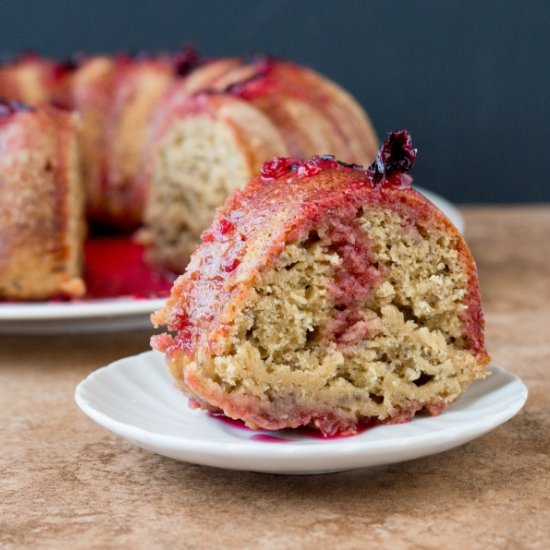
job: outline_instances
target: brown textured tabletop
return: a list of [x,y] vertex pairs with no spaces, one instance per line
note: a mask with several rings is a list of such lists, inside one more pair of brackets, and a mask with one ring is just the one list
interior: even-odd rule
[[400,464],[328,475],[293,477],[227,471],[181,463],[142,451],[100,428],[79,411],[73,401],[74,386],[92,370],[122,356],[148,349],[148,333],[46,337],[0,336],[0,547],[5,548],[252,548],[537,548],[550,549],[550,206],[505,208],[464,208],[468,240],[478,261],[487,323],[488,346],[494,362],[520,375],[531,391],[526,406],[515,418],[486,436],[446,453]]

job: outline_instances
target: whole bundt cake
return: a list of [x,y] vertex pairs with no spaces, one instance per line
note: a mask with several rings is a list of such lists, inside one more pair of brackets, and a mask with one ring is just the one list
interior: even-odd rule
[[325,435],[353,434],[365,420],[392,423],[405,421],[422,409],[436,415],[457,398],[472,381],[485,376],[488,357],[484,346],[483,321],[475,263],[465,241],[445,216],[411,186],[410,170],[416,155],[406,131],[391,133],[369,169],[336,161],[332,156],[315,156],[307,161],[295,158],[277,158],[263,165],[261,176],[253,178],[244,189],[233,193],[216,215],[184,273],[175,283],[165,307],[152,316],[153,323],[170,331],[153,337],[152,346],[163,353],[178,386],[190,397],[190,404],[243,420],[251,428],[276,429],[313,426]]
[[41,299],[53,296],[77,297],[84,293],[85,287],[80,277],[84,231],[84,196],[80,185],[76,138],[76,117],[71,113],[48,106],[32,108],[17,102],[0,100],[0,298]]
[[[130,234],[145,224],[139,234],[148,251],[146,256],[153,266],[182,272],[202,233],[211,222],[215,210],[233,190],[258,173],[263,162],[274,156],[309,156],[316,153],[331,153],[348,162],[370,162],[374,159],[376,138],[369,121],[359,105],[343,90],[317,73],[289,62],[262,57],[249,61],[232,58],[208,60],[200,57],[194,49],[189,48],[175,54],[95,56],[77,55],[68,61],[58,62],[32,54],[21,55],[12,62],[0,64],[0,97],[39,107],[25,109],[27,121],[36,116],[35,131],[44,132],[43,141],[51,138],[39,116],[46,102],[77,113],[81,123],[69,125],[77,138],[71,142],[71,150],[80,160],[79,174],[73,174],[71,188],[81,187],[86,197],[86,219],[93,232]],[[5,291],[4,297],[31,299],[57,295],[57,290],[49,294]],[[17,173],[4,174],[0,164],[0,178],[24,180],[30,167],[20,164]],[[27,193],[23,202],[41,201],[39,192],[32,196]],[[81,242],[82,219],[74,236],[74,243]],[[8,273],[14,281],[18,276],[14,262]],[[78,208],[67,218],[82,217],[82,210]],[[26,243],[20,239],[23,255]]]

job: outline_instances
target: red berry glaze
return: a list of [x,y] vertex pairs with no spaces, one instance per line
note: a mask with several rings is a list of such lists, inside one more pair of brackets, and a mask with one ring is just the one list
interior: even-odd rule
[[224,272],[229,273],[234,271],[240,264],[241,263],[239,259],[236,258],[227,263],[223,264],[222,269]]
[[229,221],[226,219],[222,219],[219,223],[218,227],[220,235],[226,235],[232,232],[235,228],[234,224]]
[[291,157],[277,157],[263,164],[261,171],[261,178],[265,181],[272,181],[292,174],[298,179],[314,176],[324,170],[340,168],[346,168],[366,173],[374,185],[411,187],[412,179],[407,173],[413,166],[416,156],[416,150],[412,146],[410,134],[405,130],[389,133],[387,139],[380,148],[375,162],[368,169],[356,164],[350,164],[336,160],[333,155],[315,155],[308,160]]
[[273,160],[265,162],[262,166],[261,173],[262,180],[276,180],[289,174],[303,162],[302,159],[290,157],[275,157]]
[[267,94],[275,90],[277,85],[276,83],[262,72],[258,72],[245,79],[228,85],[222,92],[236,96],[246,100],[252,100]]
[[226,219],[222,219],[217,225],[210,228],[203,233],[201,238],[203,242],[210,243],[220,239],[221,237],[226,236],[230,234],[234,231],[235,227],[233,223]]
[[290,157],[277,157],[271,161],[264,163],[261,170],[261,176],[264,181],[268,181],[273,180],[290,175],[291,173],[298,179],[314,176],[324,170],[334,169],[343,167],[346,168],[362,168],[357,165],[350,165],[337,161],[333,155],[316,155],[307,160]]

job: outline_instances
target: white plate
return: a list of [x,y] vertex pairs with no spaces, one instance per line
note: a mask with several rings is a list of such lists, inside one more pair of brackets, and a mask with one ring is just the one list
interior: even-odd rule
[[[151,313],[163,305],[165,299],[138,299],[130,297],[123,297],[115,299],[89,300],[55,303],[46,302],[36,303],[0,303],[0,334],[45,334],[106,332],[152,328],[149,318]],[[445,199],[422,188],[416,188],[422,193],[447,215],[460,232],[463,232],[464,224],[462,216],[457,208]]]
[[164,304],[165,299],[141,299],[129,297],[125,298],[86,300],[65,302],[21,303],[0,303],[0,333],[7,334],[45,334],[106,332],[121,330],[152,329],[151,323],[149,319],[150,314]]
[[[514,416],[522,407],[527,397],[527,389],[518,377],[496,366],[490,367],[491,376],[472,385],[459,400],[440,416],[432,417],[418,416],[408,423],[375,427],[354,437],[325,440],[311,437],[289,430],[282,432],[253,431],[235,427],[187,406],[186,399],[174,386],[162,355],[156,352],[147,353],[122,359],[94,372],[78,385],[75,394],[76,403],[89,417],[112,432],[147,450],[182,461],[229,469],[290,474],[316,473],[345,470],[403,461],[441,452],[463,444],[486,433]],[[274,441],[264,441],[271,436]]]

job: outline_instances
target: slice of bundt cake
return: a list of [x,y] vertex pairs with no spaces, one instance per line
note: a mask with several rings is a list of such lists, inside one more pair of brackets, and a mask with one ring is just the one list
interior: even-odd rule
[[[160,105],[154,120],[148,169],[141,171],[150,174],[151,181],[142,240],[149,248],[149,258],[154,262],[167,264],[174,269],[182,271],[198,242],[201,233],[211,222],[215,210],[233,190],[258,173],[264,160],[277,155],[308,156],[317,152],[334,152],[348,161],[374,161],[376,137],[366,116],[354,101],[354,109],[344,107],[337,94],[333,92],[335,107],[327,93],[319,91],[325,79],[316,76],[320,83],[312,83],[313,77],[293,64],[273,61],[229,65],[212,80],[208,89],[192,97],[188,96],[189,89],[173,88]],[[341,130],[354,124],[350,120],[359,117],[362,131],[354,134]],[[343,119],[335,123],[334,109],[340,109]]]
[[62,110],[46,106],[33,108],[19,103],[0,100],[0,299],[41,299],[59,295],[73,297],[83,295],[85,288],[81,276],[81,248],[84,235],[83,206],[84,198],[79,175],[75,126],[75,116]]
[[217,214],[184,274],[176,281],[165,307],[151,317],[155,326],[166,325],[170,332],[152,337],[152,347],[164,353],[177,384],[191,399],[191,405],[222,412],[254,428],[279,429],[309,425],[326,435],[355,433],[362,421],[401,422],[423,409],[437,415],[475,379],[484,377],[489,359],[484,347],[483,320],[475,263],[461,235],[434,205],[410,187],[412,179],[407,175],[416,154],[405,131],[390,134],[370,169],[339,163],[331,157],[316,156],[307,161],[281,157],[263,165],[261,177],[253,178],[244,189],[233,194]]
[[[153,114],[145,141],[139,174],[134,183],[134,194],[145,199],[146,211],[149,204],[149,215],[153,224],[158,219],[162,227],[163,223],[162,216],[158,217],[156,207],[160,198],[156,193],[164,193],[164,189],[151,190],[154,171],[156,167],[162,175],[163,167],[156,163],[157,159],[158,142],[163,140],[181,117],[201,113],[200,104],[206,102],[203,97],[197,101],[190,97],[205,90],[211,90],[217,80],[236,67],[242,65],[242,61],[237,58],[225,58],[204,61],[200,63],[192,65],[187,73],[183,74],[179,71],[178,76],[171,84]],[[160,264],[166,255],[163,250],[153,250],[157,232],[153,230],[149,236],[145,230],[140,233],[141,239],[150,244],[149,258]],[[191,148],[192,135],[186,135],[184,139],[167,140],[170,156],[181,147]],[[185,211],[186,220],[190,219],[189,212]],[[184,266],[178,264],[178,271],[182,271]],[[176,251],[171,257],[180,257]],[[193,247],[196,246],[196,237],[193,241]],[[176,180],[180,174],[175,174]],[[173,210],[177,205],[171,205]],[[207,112],[208,108],[201,111]],[[209,148],[204,148],[207,153]],[[180,223],[178,219],[176,226]],[[164,232],[165,228],[159,231]],[[186,205],[181,205],[185,209]]]

